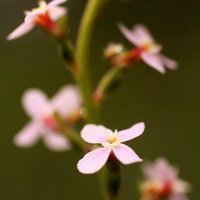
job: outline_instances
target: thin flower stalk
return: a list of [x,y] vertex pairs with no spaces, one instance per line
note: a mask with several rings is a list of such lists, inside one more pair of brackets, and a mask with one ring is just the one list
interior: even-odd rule
[[92,40],[91,39],[93,34],[93,30],[96,22],[97,17],[101,11],[104,6],[110,1],[108,0],[89,0],[86,6],[82,19],[79,30],[76,48],[76,60],[78,68],[78,71],[76,75],[77,81],[78,84],[82,93],[83,101],[85,106],[87,118],[87,122],[90,123],[99,123],[99,116],[98,109],[93,102],[92,97],[93,90],[91,81],[90,76],[89,63],[90,45]]
[[102,102],[107,96],[109,94],[120,84],[123,77],[127,69],[119,67],[115,66],[116,67],[111,68],[101,79],[93,95],[93,99],[94,103],[98,105],[102,103]]

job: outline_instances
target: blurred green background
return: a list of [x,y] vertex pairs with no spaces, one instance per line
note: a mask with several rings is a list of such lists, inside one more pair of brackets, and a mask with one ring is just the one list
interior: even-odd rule
[[[120,21],[129,27],[137,23],[144,23],[151,31],[159,43],[163,44],[164,48],[163,53],[179,62],[181,67],[176,71],[167,71],[167,75],[162,75],[144,64],[137,67],[127,76],[123,83],[109,98],[103,105],[102,113],[104,125],[113,129],[122,129],[127,128],[137,122],[142,121],[146,123],[145,133],[140,137],[129,143],[142,159],[152,160],[161,156],[165,156],[174,164],[180,167],[180,174],[182,178],[188,181],[194,186],[189,198],[193,200],[199,199],[199,183],[200,177],[199,173],[200,163],[199,149],[200,143],[200,0],[113,0],[105,10],[96,25],[95,33],[92,39],[91,62],[94,85],[110,67],[102,61],[102,51],[108,42],[120,42],[129,48],[133,47],[121,34],[116,25]],[[27,88],[34,87],[43,89],[50,97],[64,84],[73,82],[73,78],[65,70],[57,55],[56,45],[40,33],[37,28],[22,38],[9,42],[5,40],[6,36],[23,21],[23,11],[36,6],[37,0],[0,0],[0,104],[1,108],[0,133],[0,198],[8,200],[72,200],[76,199],[101,200],[96,177],[79,174],[75,166],[81,155],[74,152],[55,153],[47,150],[41,142],[32,148],[26,150],[15,147],[12,142],[13,136],[29,120],[22,108],[20,103],[22,94]],[[141,178],[140,165],[136,164],[123,167],[123,181],[121,193],[122,199],[130,200],[138,199],[137,182]],[[65,4],[69,9],[69,19],[71,27],[71,39],[75,42],[78,26],[86,0],[70,0]]]

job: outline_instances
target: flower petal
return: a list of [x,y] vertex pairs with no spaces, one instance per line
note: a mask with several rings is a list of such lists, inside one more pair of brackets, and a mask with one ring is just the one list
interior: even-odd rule
[[153,39],[149,31],[145,26],[141,24],[138,24],[134,26],[132,31],[142,40],[140,41],[145,41],[147,39],[153,40],[151,39]]
[[160,55],[162,58],[164,65],[168,68],[172,70],[176,70],[178,67],[178,62],[175,61],[161,54]]
[[59,18],[63,16],[67,13],[67,9],[66,8],[57,6],[58,7],[54,7],[49,10],[49,14],[52,20],[55,21],[59,19]]
[[28,22],[30,23],[24,23],[19,26],[12,32],[7,36],[7,40],[12,40],[20,37],[24,35],[30,31],[35,25],[33,22]]
[[52,1],[47,5],[48,9],[59,5],[64,3],[68,1],[66,0],[54,0]]
[[169,200],[189,200],[187,196],[184,194],[176,193],[174,193],[169,196]]
[[168,161],[164,158],[159,158],[154,162],[156,163],[146,163],[142,168],[143,171],[147,177],[147,178],[152,179],[152,178],[155,179],[162,181],[168,181],[172,182],[177,179],[178,170],[172,166],[170,165],[169,165]]
[[156,168],[154,164],[147,162],[146,163],[145,162],[143,166],[142,164],[142,170],[145,175],[148,179],[154,179],[158,180],[156,179],[160,180],[160,175],[157,174]]
[[141,52],[141,57],[145,63],[146,63],[151,67],[163,74],[165,73],[164,63],[163,63],[162,59],[159,54],[152,54],[144,52],[142,54]]
[[155,164],[155,168],[157,173],[161,179],[162,180],[168,181],[172,181],[172,183],[175,179],[176,180],[178,172],[178,170],[176,168],[169,164],[167,160],[163,158],[160,158],[156,160]]
[[112,134],[113,132],[109,129],[108,129],[101,125],[97,125],[89,124],[87,125],[85,125],[81,132],[81,136],[86,142],[91,143],[97,144],[98,143],[106,142],[107,137],[105,136]]
[[88,153],[78,162],[77,167],[80,172],[86,174],[92,174],[96,172],[101,169],[106,162],[110,154],[111,150],[112,149],[104,148],[100,148],[95,150],[94,150]]
[[136,137],[140,136],[143,132],[145,128],[145,125],[142,121],[141,123],[138,123],[132,126],[131,128],[121,131],[118,132],[120,139],[121,142],[124,142],[135,138]]
[[34,21],[36,18],[37,17],[42,14],[44,14],[44,10],[40,9],[36,9],[38,10],[30,11],[26,11],[26,15],[24,21],[26,22],[24,23],[29,23]]
[[43,110],[47,107],[49,103],[47,97],[44,92],[38,89],[28,89],[24,94],[22,98],[22,104],[27,113],[30,117],[35,117],[41,114]]
[[120,30],[127,39],[132,43],[137,46],[140,46],[141,44],[141,40],[139,36],[137,36],[139,35],[135,33],[134,30],[130,30],[127,28],[121,23],[119,23],[118,26]]
[[41,135],[40,130],[40,125],[34,122],[31,122],[27,124],[22,130],[18,132],[14,138],[13,143],[14,141],[14,144],[20,147],[25,147],[23,148],[31,147],[37,142]]
[[56,151],[63,151],[71,149],[71,145],[68,139],[64,136],[57,132],[48,132],[42,135],[45,137],[43,137],[45,145],[51,150]]
[[191,191],[191,187],[190,183],[189,183],[178,178],[177,178],[175,182],[174,180],[173,187],[174,191],[176,191],[178,193],[183,193],[181,194],[187,193]]
[[60,89],[56,95],[52,98],[51,103],[53,107],[57,112],[64,117],[68,117],[71,114],[78,111],[80,109],[81,103],[81,98],[79,90],[74,86],[64,86],[64,87]]
[[126,145],[122,144],[119,145],[113,148],[113,151],[116,157],[121,163],[125,164],[129,164],[137,162],[141,162],[142,160],[142,159],[138,157],[138,156],[131,148]]

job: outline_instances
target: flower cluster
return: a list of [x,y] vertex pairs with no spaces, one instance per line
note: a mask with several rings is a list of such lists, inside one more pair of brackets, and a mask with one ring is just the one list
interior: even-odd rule
[[[14,143],[20,147],[32,147],[41,138],[49,150],[60,151],[68,150],[77,144],[79,148],[85,155],[77,162],[77,169],[84,174],[93,174],[100,170],[105,166],[108,171],[106,187],[109,192],[110,199],[117,199],[120,179],[120,170],[113,170],[112,172],[110,165],[113,164],[119,169],[121,164],[126,165],[143,161],[131,148],[123,143],[139,136],[144,132],[145,126],[144,122],[137,123],[128,129],[117,131],[113,131],[102,125],[96,125],[90,123],[97,123],[99,118],[96,104],[100,105],[102,98],[107,97],[107,93],[115,87],[121,81],[125,71],[131,63],[142,60],[147,64],[162,74],[166,73],[166,68],[173,70],[177,69],[179,63],[161,54],[162,47],[156,43],[149,31],[144,25],[136,25],[131,30],[121,23],[117,24],[122,33],[135,47],[128,51],[120,44],[111,43],[104,51],[104,56],[114,67],[106,73],[100,81],[95,92],[90,87],[90,79],[87,60],[90,35],[93,21],[88,21],[84,19],[80,29],[84,29],[84,31],[80,30],[77,47],[73,49],[73,44],[66,35],[68,32],[68,26],[64,28],[66,20],[63,16],[67,14],[67,9],[59,6],[68,0],[54,0],[47,4],[44,0],[39,0],[39,7],[25,13],[26,16],[23,23],[6,37],[9,40],[15,39],[26,34],[37,25],[49,36],[56,42],[65,65],[69,65],[69,69],[76,69],[71,71],[76,81],[78,86],[71,85],[62,87],[55,96],[49,99],[44,92],[38,89],[30,89],[26,91],[22,98],[22,105],[31,120],[24,128],[18,132],[14,138]],[[160,158],[153,164],[147,164],[143,166],[143,171],[145,175],[146,179],[141,187],[142,200],[187,200],[186,194],[190,188],[188,183],[179,179],[177,169],[169,165],[166,159]],[[86,124],[80,132],[73,126],[78,120],[84,117],[80,114],[83,107]],[[105,1],[95,1],[87,7],[90,12],[93,13],[91,9],[97,9],[98,5]],[[63,17],[64,22],[59,18]],[[84,37],[83,41],[79,38]],[[68,130],[76,130],[71,132]]]

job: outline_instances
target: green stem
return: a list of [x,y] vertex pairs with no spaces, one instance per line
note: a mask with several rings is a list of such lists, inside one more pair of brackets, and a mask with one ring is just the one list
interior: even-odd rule
[[57,124],[58,122],[60,132],[61,132],[67,136],[67,137],[70,141],[74,147],[75,148],[78,150],[82,151],[83,153],[87,153],[90,149],[90,148],[86,142],[82,139],[80,135],[75,129],[70,126],[66,126],[66,124],[62,119],[59,114],[60,113],[54,112],[54,119],[55,117]]
[[[77,42],[76,54],[74,57],[74,52],[71,44],[65,34],[54,35],[50,35],[57,43],[59,47],[61,56],[66,64],[76,77],[77,81],[81,91],[87,116],[86,117],[88,123],[99,123],[98,111],[97,107],[93,101],[93,94],[91,82],[90,78],[89,65],[89,59],[91,39],[93,33],[93,29],[97,18],[101,10],[109,0],[89,0],[84,13],[81,23],[79,31]],[[108,160],[107,164],[104,168],[105,170],[103,174],[99,173],[102,181],[102,185],[105,191],[105,200],[118,200],[118,196],[120,181],[120,170],[118,162]],[[60,127],[60,131],[64,133],[70,140],[75,147],[83,152],[87,152],[90,150],[90,146],[85,143],[77,132],[73,129],[65,126],[65,124],[60,117],[58,113],[54,112],[54,116],[58,123]],[[118,74],[118,72],[114,72],[114,74]]]
[[119,198],[119,192],[121,180],[121,170],[119,162],[115,160],[114,162],[112,159],[110,159],[107,161],[106,172],[107,185],[108,191],[108,200],[118,200]]
[[100,182],[102,185],[104,190],[105,200],[119,200],[119,192],[121,180],[121,170],[120,163],[115,159],[109,158],[106,164],[100,172],[98,173]]
[[66,40],[61,41],[57,41],[59,53],[65,64],[66,69],[67,69],[73,73],[75,72],[76,74],[76,65],[74,57],[74,50],[73,46],[70,42],[70,41],[66,39]]
[[76,55],[76,59],[78,67],[77,77],[77,81],[81,90],[83,99],[85,106],[87,118],[87,122],[92,123],[99,123],[98,109],[97,108],[94,104],[92,100],[92,86],[90,78],[89,67],[89,58],[90,50],[89,52],[91,41],[92,41],[93,29],[96,22],[96,19],[103,7],[109,0],[89,0],[83,15],[82,20],[80,26],[77,42]]
[[90,149],[86,142],[84,142],[82,138],[81,138],[79,134],[75,129],[71,128],[66,128],[68,129],[63,129],[63,132],[71,142],[75,149],[76,148],[78,150],[79,150],[84,153],[87,153]]
[[[77,81],[79,86],[81,90],[85,108],[87,117],[87,122],[92,123],[99,123],[98,109],[93,101],[93,94],[91,81],[90,77],[89,64],[90,46],[92,39],[93,31],[96,21],[96,19],[103,8],[109,0],[89,0],[84,13],[82,19],[80,26],[77,42],[76,51],[76,61],[78,70],[76,74]],[[112,169],[108,166],[106,169],[105,174],[100,172],[99,174],[102,185],[105,190],[105,200],[118,200],[118,195],[120,180],[120,171],[118,170],[113,173]]]
[[93,98],[96,104],[100,104],[105,97],[117,87],[120,83],[122,78],[125,71],[123,68],[117,66],[113,66],[102,78],[99,83],[97,89],[95,91]]

